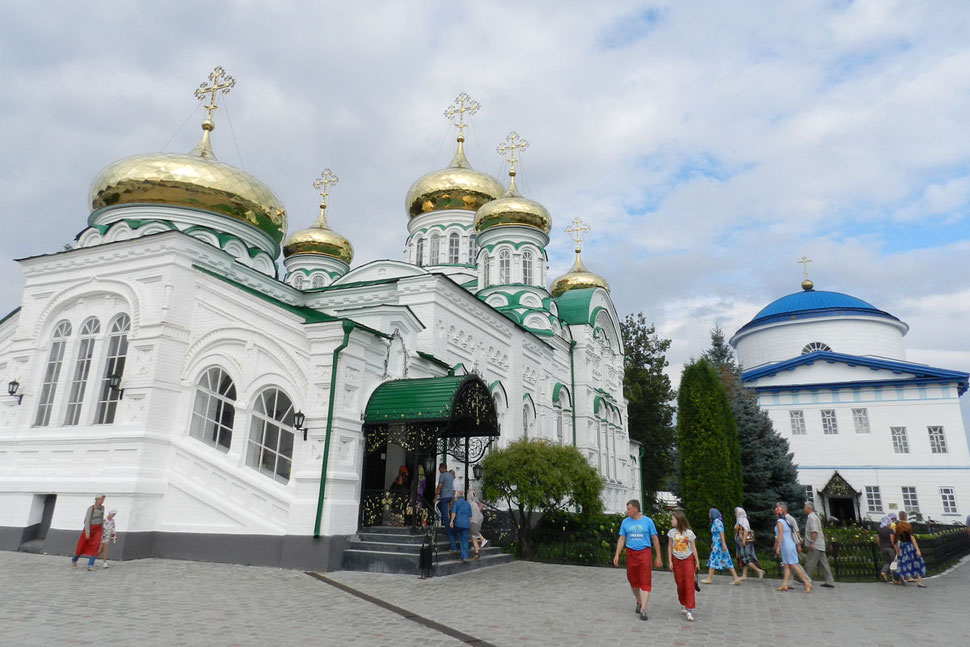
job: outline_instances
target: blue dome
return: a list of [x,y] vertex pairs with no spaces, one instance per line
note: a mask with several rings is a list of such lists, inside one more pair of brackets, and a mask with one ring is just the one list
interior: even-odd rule
[[738,332],[764,324],[781,321],[833,316],[874,316],[899,321],[896,317],[875,307],[867,302],[847,294],[825,291],[808,290],[787,295],[774,301],[761,310],[751,321],[741,328]]

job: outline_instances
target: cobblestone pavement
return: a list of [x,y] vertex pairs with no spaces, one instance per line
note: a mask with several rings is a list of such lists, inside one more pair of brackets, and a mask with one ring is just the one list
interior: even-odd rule
[[[327,573],[329,579],[480,640],[471,644],[516,645],[602,645],[646,643],[679,646],[719,643],[743,645],[915,645],[954,644],[970,633],[967,602],[970,591],[970,563],[946,575],[927,580],[928,589],[877,584],[838,584],[834,590],[775,592],[778,580],[750,580],[732,587],[728,577],[719,577],[697,595],[697,621],[689,624],[680,613],[670,572],[655,572],[648,623],[637,619],[623,570],[519,562],[426,581],[412,577],[350,572]],[[0,646],[120,644],[124,645],[336,645],[409,647],[464,644],[460,640],[294,570],[151,559],[114,563],[110,569],[87,572],[82,565],[74,572],[65,557],[0,552],[4,589],[0,613]]]

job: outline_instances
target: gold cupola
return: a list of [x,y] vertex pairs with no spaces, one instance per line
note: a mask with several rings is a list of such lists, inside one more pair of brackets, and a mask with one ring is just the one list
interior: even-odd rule
[[582,261],[580,244],[583,234],[589,231],[589,226],[580,219],[576,217],[565,230],[567,234],[571,234],[576,244],[575,252],[576,256],[574,263],[570,270],[553,281],[550,290],[551,297],[557,298],[568,291],[587,288],[602,288],[609,292],[610,288],[606,279],[586,269]]
[[287,258],[300,254],[308,254],[326,256],[339,260],[349,265],[353,258],[353,247],[347,239],[330,228],[326,219],[326,201],[329,187],[340,181],[329,168],[324,170],[320,177],[312,185],[319,190],[321,199],[320,210],[317,220],[311,227],[295,232],[286,239],[283,244],[283,255]]
[[477,233],[493,227],[508,226],[530,227],[548,234],[551,229],[552,220],[548,211],[540,203],[524,197],[518,192],[515,181],[516,173],[515,165],[518,160],[517,153],[528,148],[529,143],[512,130],[507,136],[504,142],[498,146],[497,151],[501,154],[506,154],[506,160],[509,164],[509,186],[501,197],[485,204],[477,211],[474,224]]
[[202,138],[190,153],[155,153],[132,156],[113,163],[102,170],[91,185],[89,200],[93,213],[121,205],[160,204],[193,208],[234,219],[264,232],[278,244],[286,233],[286,215],[282,202],[270,188],[248,173],[216,159],[211,146],[210,134],[214,127],[212,117],[217,93],[228,93],[236,81],[217,66],[208,78],[195,92],[196,97],[205,102],[206,116],[202,124]]
[[456,209],[460,210],[477,211],[481,206],[503,194],[503,188],[497,180],[489,175],[475,170],[470,166],[463,150],[464,138],[464,129],[467,125],[465,115],[473,115],[481,106],[463,91],[450,108],[444,113],[447,118],[454,120],[458,131],[456,153],[447,167],[424,175],[412,184],[407,194],[405,207],[411,219],[427,212]]

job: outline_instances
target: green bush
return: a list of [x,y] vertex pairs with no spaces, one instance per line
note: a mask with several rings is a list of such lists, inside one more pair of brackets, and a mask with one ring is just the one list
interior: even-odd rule
[[[533,535],[534,542],[532,557],[538,561],[587,565],[612,565],[620,525],[626,516],[622,514],[577,514],[561,511],[554,511],[543,516],[534,530]],[[661,513],[650,517],[656,525],[662,549],[666,546],[665,539],[669,525],[669,514]]]

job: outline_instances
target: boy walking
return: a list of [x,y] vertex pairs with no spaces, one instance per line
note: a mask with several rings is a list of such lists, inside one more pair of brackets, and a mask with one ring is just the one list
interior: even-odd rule
[[627,516],[621,524],[613,565],[618,565],[621,550],[626,549],[626,562],[627,578],[634,596],[637,602],[635,611],[643,621],[648,620],[646,609],[651,589],[652,576],[651,565],[652,547],[658,548],[654,564],[655,568],[661,568],[662,564],[656,527],[651,519],[641,514],[640,502],[634,499],[627,502]]

